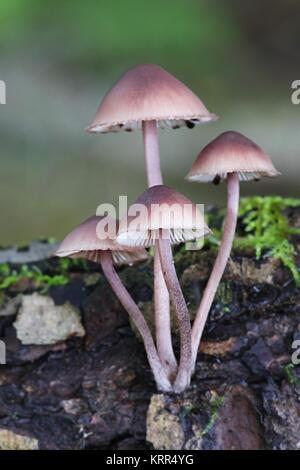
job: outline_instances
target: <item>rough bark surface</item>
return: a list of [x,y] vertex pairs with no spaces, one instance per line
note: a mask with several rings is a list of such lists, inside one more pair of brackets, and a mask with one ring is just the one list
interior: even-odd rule
[[[293,366],[291,362],[293,340],[300,339],[300,305],[299,292],[289,272],[276,261],[267,258],[257,262],[250,253],[234,253],[229,264],[213,305],[202,343],[191,387],[182,395],[161,394],[156,391],[141,342],[129,324],[126,314],[114,296],[96,265],[92,264],[71,266],[68,271],[69,282],[64,285],[50,287],[47,292],[32,279],[24,278],[0,292],[0,338],[6,343],[7,365],[0,365],[0,448],[83,449],[145,449],[154,447],[158,449],[298,449],[300,445],[300,367]],[[85,337],[72,337],[63,342],[47,345],[23,345],[16,335],[15,323],[22,296],[42,291],[53,299],[57,306],[68,302],[80,310],[85,331]],[[195,311],[215,255],[208,249],[198,252],[176,252],[175,258],[178,274],[191,310]],[[124,268],[119,272],[127,287],[150,322],[152,315],[152,260],[135,267]],[[26,261],[26,248],[22,253],[22,262],[31,267],[33,258],[42,272],[50,276],[59,273],[59,261],[52,258],[34,257],[34,243],[30,248],[30,258]],[[18,260],[17,254],[9,250],[10,260]],[[20,269],[16,261],[11,267]],[[1,261],[6,262],[4,251]],[[299,251],[299,239],[295,245]]]

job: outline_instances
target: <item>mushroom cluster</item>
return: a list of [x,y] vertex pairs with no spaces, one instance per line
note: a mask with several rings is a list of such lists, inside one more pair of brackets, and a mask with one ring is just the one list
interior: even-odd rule
[[[196,316],[192,326],[187,306],[175,269],[172,252],[172,245],[200,239],[210,232],[197,205],[178,192],[164,185],[161,171],[157,128],[169,127],[175,129],[184,126],[192,129],[195,125],[217,120],[216,115],[210,113],[200,99],[181,82],[157,65],[146,64],[137,66],[127,72],[111,89],[102,100],[92,124],[86,129],[90,133],[104,133],[142,129],[148,188],[129,209],[122,221],[113,221],[108,216],[92,216],[73,230],[63,241],[56,253],[57,256],[84,257],[101,265],[104,275],[142,337],[149,363],[159,390],[180,393],[188,387],[194,370],[201,337],[214,297],[227,263],[235,233],[239,203],[239,181],[257,180],[264,176],[274,176],[278,175],[268,155],[252,141],[237,132],[232,131],[221,134],[201,151],[186,178],[190,181],[218,183],[227,180],[227,211],[221,244],[209,279],[200,301]],[[147,259],[149,246],[154,248],[154,303],[155,335],[154,339],[141,311],[124,286],[114,266],[134,263]],[[180,349],[178,357],[174,352],[171,332],[170,301],[177,316],[180,338]],[[116,226],[114,231],[103,230],[103,226],[112,225]]]

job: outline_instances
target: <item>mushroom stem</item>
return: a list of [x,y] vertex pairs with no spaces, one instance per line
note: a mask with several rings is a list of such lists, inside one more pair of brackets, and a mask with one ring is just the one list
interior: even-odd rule
[[100,262],[104,273],[112,289],[132,320],[143,340],[146,352],[150,366],[153,372],[158,389],[165,392],[171,391],[172,387],[161,362],[158,356],[152,336],[144,317],[136,304],[123,284],[119,276],[114,267],[111,252],[107,250],[108,251],[102,251],[100,255]]
[[[156,341],[159,356],[166,369],[169,376],[173,376],[177,371],[177,362],[174,353],[171,335],[170,312],[170,302],[168,290],[167,290],[162,272],[160,257],[156,249],[155,251],[154,262],[154,277],[155,307]],[[157,127],[156,120],[150,121],[143,121],[142,126],[143,132],[144,148],[148,187],[164,184],[161,171],[158,140]]]
[[235,233],[238,215],[239,203],[239,176],[236,172],[227,174],[227,211],[224,225],[224,229],[218,254],[201,300],[197,311],[192,330],[192,344],[193,368],[195,368],[196,359],[202,334],[207,320],[208,315],[216,293],[219,284],[226,267],[227,262],[229,258]]
[[142,123],[144,146],[145,159],[147,176],[148,186],[149,187],[163,184],[163,181],[160,163],[159,149],[157,128],[157,124],[155,120],[149,121],[143,121]]
[[165,368],[170,379],[175,379],[177,371],[177,361],[174,354],[172,345],[171,328],[169,311],[170,311],[169,295],[162,271],[160,260],[159,250],[156,248],[154,256],[154,295],[155,315],[156,337],[157,348],[159,356]]
[[174,384],[174,391],[179,393],[189,386],[191,377],[192,356],[191,341],[191,327],[189,315],[185,300],[179,283],[174,264],[170,242],[167,231],[160,230],[158,239],[156,242],[159,250],[161,262],[163,268],[163,272],[168,290],[177,315],[180,333],[180,360],[178,372]]

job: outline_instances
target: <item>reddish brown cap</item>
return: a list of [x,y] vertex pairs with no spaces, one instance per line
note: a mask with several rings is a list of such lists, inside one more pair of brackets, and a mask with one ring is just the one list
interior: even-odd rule
[[[64,257],[81,258],[85,258],[91,261],[99,262],[99,252],[105,250],[111,250],[114,264],[130,264],[147,259],[147,252],[142,248],[125,248],[116,242],[112,235],[100,232],[101,229],[105,230],[104,226],[110,225],[115,236],[118,229],[118,221],[105,216],[92,216],[83,222],[67,235],[55,253],[55,256]],[[100,221],[103,225],[99,226]]]
[[215,115],[210,113],[200,99],[180,81],[159,66],[150,64],[143,64],[130,69],[108,92],[99,106],[95,117],[92,123],[86,130],[90,132],[100,133],[113,132],[121,130],[131,131],[141,126],[142,121],[156,120],[161,127],[169,126],[175,128],[182,126],[192,127],[196,124],[207,122],[218,119]]
[[263,176],[273,177],[280,174],[275,168],[269,156],[256,144],[251,140],[239,133],[234,131],[227,131],[220,135],[206,146],[202,150],[199,154],[186,178],[188,181],[204,182],[208,182],[216,180],[225,180],[228,173],[237,172],[241,181],[247,181],[255,179],[259,179]]
[[198,239],[211,232],[205,223],[204,219],[199,207],[180,193],[164,185],[159,185],[151,187],[143,193],[129,209],[127,216],[120,221],[119,229],[117,237],[117,243],[127,246],[143,246],[147,247],[155,244],[161,229],[166,230],[172,244]]

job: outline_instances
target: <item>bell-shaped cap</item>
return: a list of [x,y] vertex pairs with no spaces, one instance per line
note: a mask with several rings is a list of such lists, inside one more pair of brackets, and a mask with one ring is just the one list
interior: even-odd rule
[[192,166],[191,170],[185,178],[190,181],[205,182],[225,180],[228,173],[237,172],[241,181],[257,180],[264,176],[273,177],[280,174],[275,168],[269,156],[254,142],[240,133],[233,131],[228,131],[221,134],[202,149]]
[[162,127],[169,126],[175,128],[182,126],[192,127],[196,124],[207,122],[218,119],[215,115],[210,113],[200,99],[187,87],[180,81],[159,66],[151,64],[143,64],[130,69],[106,94],[97,111],[94,120],[86,131],[98,133],[115,132],[121,130],[131,131],[141,126],[142,121],[154,120]]
[[178,192],[164,185],[159,185],[151,187],[144,192],[129,209],[127,214],[120,222],[117,238],[118,243],[125,246],[141,246],[148,247],[154,245],[159,236],[167,236],[173,244],[184,242],[201,238],[211,232],[205,222],[199,207],[194,203]]
[[125,248],[117,243],[115,238],[118,228],[118,221],[106,216],[92,216],[83,222],[67,235],[53,255],[61,257],[84,258],[95,262],[99,262],[99,256],[101,251],[109,249],[112,253],[113,262],[118,265],[125,264],[130,264],[147,259],[147,252],[142,248]]

